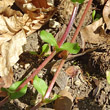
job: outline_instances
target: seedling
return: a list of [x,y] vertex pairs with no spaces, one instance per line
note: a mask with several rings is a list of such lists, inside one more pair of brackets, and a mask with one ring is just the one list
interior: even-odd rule
[[[56,94],[54,94],[54,96],[50,99],[48,98],[44,100],[43,99],[48,88],[48,87],[44,80],[40,78],[37,76],[35,76],[33,81],[33,85],[34,87],[38,92],[39,93],[42,95],[42,103],[47,103],[45,104],[50,103],[55,100],[60,96]],[[16,91],[17,88],[23,83],[25,79],[21,81],[18,81],[12,84],[8,89],[6,88],[1,88],[1,90],[7,92],[10,99],[10,100],[13,99],[17,99],[21,97],[26,94],[27,90],[27,85],[20,90],[21,91]]]
[[35,55],[39,57],[48,56],[49,54],[48,55],[49,49],[49,45],[48,44],[44,44],[42,47],[42,52],[41,50],[40,56],[38,53],[34,51],[30,51],[29,53],[33,55]]
[[17,88],[23,83],[25,79],[21,81],[18,81],[14,83],[8,88],[1,88],[1,90],[7,92],[10,99],[16,99],[21,97],[26,93],[27,89],[27,85],[24,86],[20,91],[16,91]]
[[45,104],[50,103],[55,100],[60,96],[56,94],[54,94],[54,95],[51,99],[47,98],[48,99],[44,99],[44,97],[48,88],[48,87],[44,80],[43,80],[37,76],[35,76],[33,82],[33,84],[35,88],[38,92],[39,93],[42,95],[42,103],[47,103]]
[[80,47],[79,47],[78,43],[73,43],[67,42],[63,44],[59,49],[59,47],[56,41],[56,40],[52,34],[47,32],[43,30],[42,30],[40,34],[40,36],[43,41],[48,43],[52,46],[54,46],[56,52],[59,52],[65,50],[72,54],[76,54],[80,51]]
[[101,15],[100,14],[96,14],[96,10],[93,10],[92,14],[92,18],[93,22],[96,21],[101,18]]
[[[40,36],[41,34],[41,39],[45,42],[49,43],[50,45],[54,47],[54,49],[50,55],[43,61],[41,65],[39,65],[39,66],[26,80],[22,83],[21,84],[19,87],[17,85],[16,89],[17,88],[16,92],[22,90],[22,88],[24,88],[28,82],[32,80],[34,77],[34,81],[35,80],[40,78],[36,78],[36,76],[43,67],[53,58],[56,54],[57,53],[61,51],[66,50],[66,52],[70,53],[75,54],[78,52],[79,52],[80,48],[77,43],[74,43],[75,40],[79,32],[85,17],[90,6],[92,2],[92,0],[89,0],[88,4],[84,12],[77,28],[73,37],[70,44],[69,42],[68,44],[68,42],[64,44],[63,43],[67,37],[68,34],[72,26],[75,16],[76,16],[79,4],[75,3],[74,6],[73,12],[70,20],[66,30],[59,43],[58,45],[56,41],[54,38],[51,34],[46,32],[47,31],[41,31]],[[43,102],[50,102],[50,100],[48,100],[49,96],[50,93],[52,89],[58,75],[58,74],[62,67],[66,59],[64,59],[62,58],[60,65],[52,80],[50,85],[48,86],[50,87],[45,86],[44,88],[44,92],[43,93],[41,89],[40,91],[37,87],[36,89],[37,89],[39,93],[41,93],[43,98]],[[40,107],[42,102],[33,108],[31,109],[34,110],[39,107]],[[55,95],[56,96],[51,99],[52,100],[54,100],[59,96]],[[81,0],[71,0],[74,2],[76,2]],[[5,102],[1,102],[2,106],[6,101],[5,100]],[[47,41],[51,39],[52,39],[52,41]],[[46,37],[44,37],[45,35],[46,33]],[[69,47],[69,48],[67,47],[68,45]],[[81,3],[83,2],[78,2]],[[15,88],[14,90],[15,93]],[[45,93],[45,97],[44,95]],[[49,36],[51,37],[48,37]]]

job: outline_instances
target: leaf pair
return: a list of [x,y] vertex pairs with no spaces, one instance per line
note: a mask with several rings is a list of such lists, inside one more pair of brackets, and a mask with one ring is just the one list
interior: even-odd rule
[[[48,87],[44,80],[40,78],[37,76],[35,76],[33,82],[33,84],[35,88],[38,92],[39,93],[43,96],[41,97],[44,97],[48,88]],[[55,100],[60,96],[56,94],[54,94],[54,96],[50,99],[48,98],[42,101],[45,103],[49,103]]]
[[[23,83],[25,79],[21,81],[18,81],[14,83],[8,88],[1,88],[1,90],[7,92],[11,100],[12,99],[16,99],[21,97],[26,94],[27,90],[27,85],[20,90],[21,91],[16,91],[17,88]],[[37,76],[35,76],[33,82],[33,84],[35,88],[38,92],[39,93],[43,96],[41,97],[44,97],[48,88],[48,87],[44,80],[43,80]],[[44,103],[49,103],[55,100],[60,96],[56,94],[54,94],[53,98],[49,99],[49,98],[44,100]]]
[[41,51],[40,55],[37,54],[37,52],[33,51],[28,52],[33,55],[42,56],[42,55],[45,56],[46,56],[46,54],[49,50],[49,45],[48,44],[44,44],[42,47],[42,53]]
[[45,42],[49,43],[50,45],[55,47],[55,49],[57,52],[65,50],[72,54],[77,54],[79,52],[80,48],[78,44],[79,43],[71,43],[67,42],[65,43],[59,48],[57,43],[54,37],[51,33],[45,32],[47,31],[42,30],[40,34],[41,39]]
[[2,91],[8,92],[8,94],[11,100],[12,99],[16,99],[21,97],[26,93],[27,89],[27,85],[23,87],[20,91],[17,92],[16,89],[23,83],[25,79],[21,81],[18,81],[14,83],[8,88],[1,88]]

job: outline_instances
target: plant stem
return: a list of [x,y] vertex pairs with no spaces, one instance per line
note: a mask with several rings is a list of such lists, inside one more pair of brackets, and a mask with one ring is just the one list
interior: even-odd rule
[[9,101],[9,96],[5,97],[1,102],[0,100],[0,107]]
[[50,84],[48,89],[44,97],[44,101],[46,98],[49,98],[49,96],[53,87],[56,80],[59,74],[59,73],[63,66],[65,61],[65,59],[62,59],[60,64],[52,80],[51,84]]
[[[44,97],[44,101],[46,98],[49,98],[49,96],[53,87],[56,80],[61,69],[62,69],[64,62],[65,64],[65,59],[62,59],[60,64],[55,74],[53,79],[52,80],[51,84],[50,84],[48,89]],[[92,0],[89,0],[88,5],[87,5],[85,10],[83,14],[79,24],[72,39],[71,42],[72,44],[74,42],[77,36],[84,21],[84,19],[87,13],[92,2]],[[36,106],[34,107],[33,108],[32,110],[36,110]],[[62,41],[62,40],[61,39],[61,41]]]
[[18,88],[16,91],[18,91],[24,87],[30,80],[31,82],[31,78],[32,80],[38,72],[40,72],[41,69],[54,57],[56,53],[56,51],[54,51],[49,55],[51,56],[47,57],[43,63],[30,75]]
[[86,15],[89,9],[92,2],[92,0],[89,0],[89,1],[83,14],[81,18],[78,26],[75,32],[71,41],[72,44],[76,39],[76,38],[79,33],[81,27],[84,21]]
[[74,7],[71,18],[70,19],[68,26],[61,39],[59,44],[58,45],[60,49],[60,47],[64,42],[65,41],[68,34],[71,29],[71,28],[73,25],[75,17],[77,13],[78,7],[79,9],[79,4],[74,4]]
[[[53,87],[56,80],[61,69],[62,69],[64,62],[65,64],[65,59],[62,59],[60,64],[54,76],[54,78],[53,78],[51,83],[44,97],[44,99],[49,98],[49,96]],[[71,41],[73,43],[75,40],[77,36],[82,25],[84,21],[84,19],[87,13],[92,2],[92,0],[89,0],[88,5],[87,5],[82,17],[78,26],[73,37]],[[65,52],[66,52],[66,51],[65,50]],[[68,53],[68,52],[67,51],[67,53]]]
[[[53,51],[50,56],[48,56],[45,60],[33,73],[20,85],[16,91],[18,91],[22,88],[30,81],[31,81],[31,78],[32,80],[35,76],[36,75],[37,75],[44,66],[55,56],[56,52],[57,51]],[[58,43],[59,48],[63,43],[67,36],[73,24],[75,17],[77,13],[78,8],[77,5],[75,5],[73,11],[71,18],[65,32],[61,39],[59,45]]]

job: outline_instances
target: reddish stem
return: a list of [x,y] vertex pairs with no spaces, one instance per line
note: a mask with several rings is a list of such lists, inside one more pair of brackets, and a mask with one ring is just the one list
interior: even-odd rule
[[8,98],[9,100],[9,96],[5,97],[1,102],[0,100],[0,107],[9,101]]
[[62,59],[60,64],[52,80],[51,84],[50,84],[48,89],[44,97],[44,101],[46,98],[49,98],[49,96],[53,87],[56,80],[59,74],[59,73],[63,66],[65,61],[65,59]]
[[18,91],[22,88],[30,81],[32,80],[30,79],[33,79],[38,72],[40,72],[41,69],[54,57],[56,53],[56,51],[54,51],[49,55],[51,56],[47,57],[43,63],[30,75],[18,88],[16,91]]
[[[55,56],[56,52],[57,51],[53,51],[49,57],[47,57],[43,63],[30,75],[18,88],[16,91],[18,91],[22,88],[30,81],[31,81],[31,78],[32,80],[35,76],[36,75],[37,75],[44,66]],[[63,36],[62,37],[62,38],[59,44],[58,43],[59,48],[63,43],[67,36],[73,24],[77,11],[78,8],[75,4],[72,15],[66,30]]]
[[89,1],[83,14],[81,18],[78,26],[75,32],[71,41],[72,44],[74,42],[76,38],[79,33],[81,27],[84,21],[86,15],[92,2],[92,0],[89,0]]
[[59,47],[65,42],[63,41],[65,41],[68,34],[71,29],[71,28],[73,25],[75,17],[77,13],[77,11],[79,7],[80,6],[75,4],[74,7],[71,18],[70,19],[68,26],[61,39],[59,45],[58,43]]
[[[49,98],[49,96],[53,87],[56,80],[61,69],[62,68],[64,63],[65,63],[65,59],[62,59],[57,71],[56,72],[53,79],[52,80],[52,81],[44,97],[44,99]],[[83,14],[79,24],[72,39],[71,42],[73,43],[77,36],[82,25],[84,21],[84,19],[87,13],[92,2],[92,0],[89,0],[88,5],[87,5],[85,10]]]

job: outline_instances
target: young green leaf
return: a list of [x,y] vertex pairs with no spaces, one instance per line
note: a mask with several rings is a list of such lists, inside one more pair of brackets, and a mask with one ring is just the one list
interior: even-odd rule
[[39,55],[34,51],[30,51],[29,53],[33,55]]
[[107,70],[106,73],[106,78],[109,85],[110,83],[110,71]]
[[49,51],[49,45],[48,44],[44,44],[42,47],[42,51],[41,54],[46,53]]
[[99,20],[101,18],[101,14],[96,14],[96,16],[95,21]]
[[58,98],[60,97],[60,95],[54,94],[54,96],[50,99],[48,98],[44,100],[44,103],[50,103],[54,101]]
[[25,86],[19,91],[18,92],[10,93],[10,98],[12,99],[16,99],[21,97],[26,94],[27,89],[27,85]]
[[21,97],[26,93],[27,89],[27,85],[20,90],[21,91],[16,92],[16,89],[23,83],[25,79],[21,81],[18,81],[12,84],[7,90],[7,88],[3,88],[0,90],[8,92],[8,94],[10,97],[10,99],[16,99]]
[[70,53],[72,54],[76,54],[80,51],[80,47],[79,47],[78,43],[72,43],[66,42],[68,43],[64,43],[61,47],[60,49],[62,50],[66,50]]
[[94,21],[96,13],[95,9],[94,11],[93,9],[92,16],[93,21]]
[[84,2],[84,0],[70,0],[75,3],[77,2],[80,3],[80,4]]
[[38,92],[39,93],[43,96],[44,96],[46,92],[48,87],[44,80],[43,80],[37,76],[35,76],[33,82],[34,87],[35,87]]
[[54,37],[51,33],[45,32],[47,31],[42,30],[40,33],[40,36],[43,41],[48,43],[52,46],[58,47],[56,46],[58,46],[56,41]]

